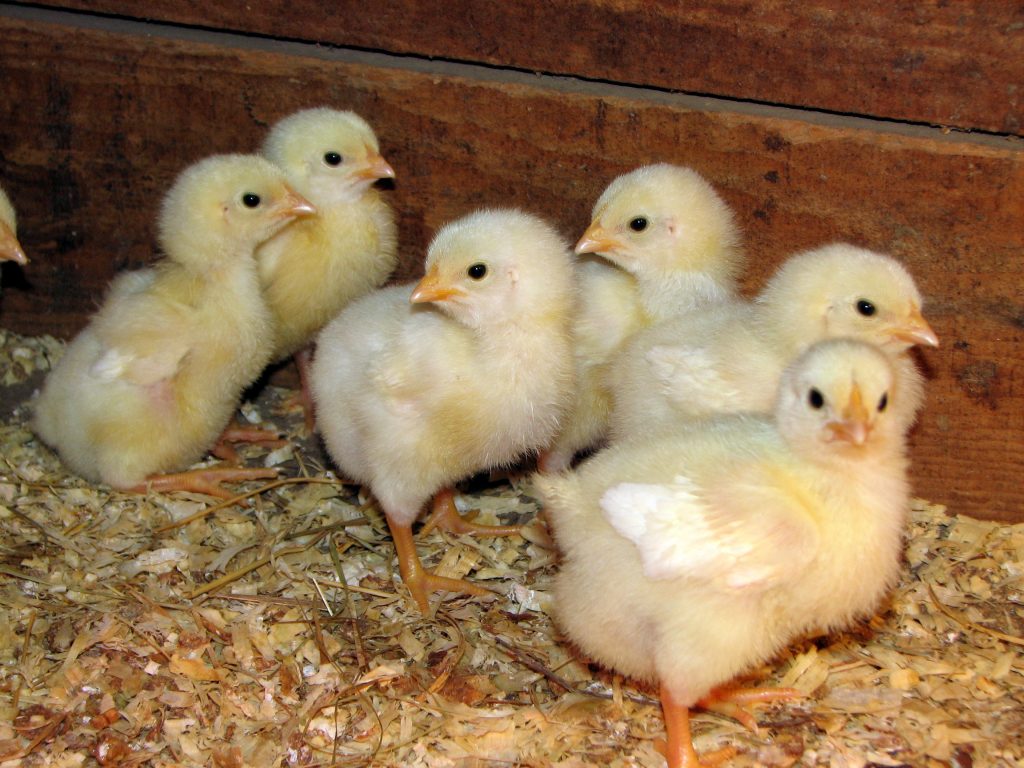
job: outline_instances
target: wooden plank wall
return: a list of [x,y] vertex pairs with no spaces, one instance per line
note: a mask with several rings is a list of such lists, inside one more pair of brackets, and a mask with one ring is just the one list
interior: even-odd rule
[[750,266],[746,288],[752,292],[790,252],[840,238],[892,253],[909,265],[928,300],[924,312],[942,338],[942,348],[920,355],[929,377],[929,408],[912,439],[915,490],[959,513],[1024,522],[1024,151],[1021,142],[1024,76],[1024,3],[944,2],[835,4],[817,0],[790,2],[590,0],[541,3],[406,0],[368,5],[348,2],[237,3],[176,0],[139,4],[125,0],[65,0],[48,6],[0,5],[0,177],[19,207],[21,235],[33,261],[25,270],[4,267],[0,325],[19,332],[69,336],[82,326],[114,271],[152,258],[153,218],[162,193],[181,168],[208,153],[256,149],[268,125],[297,108],[325,104],[358,110],[376,127],[385,155],[399,173],[391,196],[399,212],[403,257],[397,280],[417,275],[425,245],[438,225],[481,205],[514,204],[548,216],[572,239],[583,231],[594,199],[612,177],[640,164],[661,160],[691,165],[710,178],[735,209],[744,228]]

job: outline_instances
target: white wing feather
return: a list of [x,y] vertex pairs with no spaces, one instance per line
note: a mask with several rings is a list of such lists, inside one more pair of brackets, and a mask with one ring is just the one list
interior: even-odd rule
[[[731,590],[762,590],[799,571],[813,556],[817,547],[817,533],[808,518],[772,497],[746,489],[715,505],[703,497],[688,477],[676,476],[671,484],[622,483],[609,488],[600,498],[600,505],[607,520],[617,532],[636,545],[644,574],[652,580],[668,580],[682,577],[717,582]],[[740,499],[750,503],[730,503]]]

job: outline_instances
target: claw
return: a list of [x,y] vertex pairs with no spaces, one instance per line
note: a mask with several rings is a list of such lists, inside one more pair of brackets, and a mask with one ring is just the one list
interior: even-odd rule
[[436,528],[457,534],[463,534],[493,536],[501,536],[520,535],[522,526],[493,526],[474,523],[463,518],[459,513],[454,501],[454,491],[449,488],[438,492],[434,497],[432,511],[421,530],[421,535],[427,533]]
[[155,475],[148,478],[142,483],[123,490],[135,493],[186,491],[196,492],[224,499],[232,498],[238,494],[222,487],[221,482],[242,482],[254,480],[266,480],[275,479],[278,475],[277,470],[261,468],[244,468],[216,467],[163,475]]

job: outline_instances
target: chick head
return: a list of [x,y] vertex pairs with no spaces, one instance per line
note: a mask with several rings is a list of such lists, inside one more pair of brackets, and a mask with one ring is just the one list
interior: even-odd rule
[[789,365],[780,382],[775,411],[779,432],[798,453],[814,460],[827,460],[830,456],[862,452],[869,446],[897,444],[902,433],[898,419],[893,417],[892,400],[900,394],[895,391],[895,375],[888,357],[876,346],[852,339],[831,339],[816,343]]
[[705,273],[723,285],[734,283],[742,261],[739,233],[732,212],[707,181],[692,169],[666,164],[657,164],[641,167],[612,181],[595,204],[591,224],[574,248],[577,254],[597,253],[638,277],[684,271]]
[[892,352],[901,352],[914,345],[938,346],[938,338],[921,314],[922,299],[913,279],[904,267],[891,257],[847,244],[837,243],[801,253],[792,257],[779,269],[757,301],[770,307],[769,315],[776,333],[790,337],[789,349],[797,353],[818,339],[849,337],[876,344]]
[[266,159],[253,155],[217,155],[200,161],[182,172],[164,199],[158,221],[160,243],[170,259],[193,268],[208,267],[219,261],[251,255],[254,248],[299,216],[315,213],[316,209],[286,183],[283,172]]
[[4,191],[0,188],[0,261],[10,260],[22,264],[27,264],[27,258],[16,236],[17,226],[16,214],[13,207]]
[[436,234],[428,249],[424,276],[414,289],[410,299],[413,304],[431,303],[459,322],[474,328],[518,323],[529,318],[561,317],[572,300],[572,267],[568,245],[551,226],[536,216],[513,209],[480,210],[446,225]]
[[380,154],[378,140],[369,124],[354,112],[321,107],[299,111],[281,120],[272,127],[264,142],[263,155],[282,168],[298,191],[320,206],[355,200],[379,179],[395,177],[395,172]]

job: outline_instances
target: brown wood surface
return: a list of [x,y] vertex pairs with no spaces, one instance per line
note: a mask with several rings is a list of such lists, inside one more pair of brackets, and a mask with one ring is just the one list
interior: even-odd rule
[[370,3],[347,0],[237,3],[232,0],[54,0],[49,5],[300,40],[473,62],[775,104],[1013,134],[1024,132],[1024,4],[1018,0],[861,0],[841,4],[831,0],[660,0],[569,0],[525,3],[502,0],[410,0]]
[[792,111],[723,109],[721,104],[649,92],[439,65],[434,73],[396,58],[348,61],[312,46],[293,45],[257,50],[250,39],[210,36],[210,41],[142,36],[130,23],[116,33],[4,18],[0,6],[0,64],[6,97],[0,104],[0,176],[19,208],[21,233],[33,262],[22,271],[5,268],[0,325],[19,332],[69,335],[83,325],[115,270],[151,259],[154,214],[164,190],[182,167],[211,152],[254,150],[269,124],[295,109],[324,103],[357,110],[376,126],[384,154],[399,174],[391,197],[400,213],[401,278],[416,275],[428,237],[441,223],[482,205],[518,205],[551,218],[573,239],[585,228],[593,200],[612,177],[639,164],[661,160],[691,165],[711,179],[736,210],[746,232],[752,291],[789,252],[839,238],[893,253],[910,267],[928,300],[925,311],[944,345],[921,356],[930,377],[929,409],[913,440],[916,492],[957,512],[1024,522],[1024,274],[1024,153],[1016,140],[974,139],[933,129],[887,129],[865,121],[807,116]]

